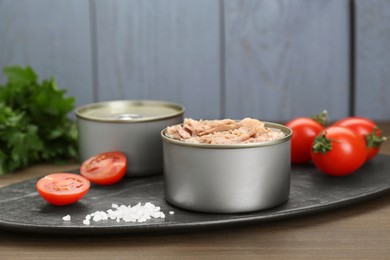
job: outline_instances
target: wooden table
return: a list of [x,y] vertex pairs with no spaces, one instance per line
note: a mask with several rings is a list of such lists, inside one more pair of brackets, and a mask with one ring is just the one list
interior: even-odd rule
[[[390,259],[390,193],[374,199],[347,207],[313,215],[285,220],[226,229],[175,234],[146,234],[111,236],[85,236],[73,237],[35,234],[22,234],[0,230],[0,259],[67,259],[71,258],[84,259],[128,259],[132,258],[143,259],[193,259],[197,258],[250,259],[258,258],[275,259],[322,259],[327,258],[348,259]],[[78,168],[78,165],[55,166],[51,165],[37,165],[16,173],[0,177],[0,187],[55,171]],[[380,124],[385,135],[390,137],[390,123]],[[390,141],[383,145],[381,153],[390,154]],[[388,171],[390,176],[390,169],[383,169]]]

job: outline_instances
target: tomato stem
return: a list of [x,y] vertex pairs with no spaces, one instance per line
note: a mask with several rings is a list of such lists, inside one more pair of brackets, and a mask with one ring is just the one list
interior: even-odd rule
[[327,152],[332,150],[332,143],[330,139],[326,137],[326,131],[322,131],[314,140],[312,147],[312,151],[316,153],[322,152],[320,153],[325,154],[327,153]]
[[374,126],[374,127],[370,134],[367,134],[365,137],[366,142],[367,146],[367,147],[371,147],[378,148],[383,142],[387,140],[387,138],[380,135],[377,135],[377,133],[379,129],[377,126]]
[[311,116],[311,120],[312,119],[325,127],[330,125],[330,120],[329,122],[328,114],[327,110],[323,110],[320,114],[316,114]]

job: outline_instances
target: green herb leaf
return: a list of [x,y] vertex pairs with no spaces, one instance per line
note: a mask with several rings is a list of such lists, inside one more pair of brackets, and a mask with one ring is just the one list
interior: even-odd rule
[[29,85],[37,80],[37,76],[33,70],[28,66],[24,69],[18,66],[13,66],[11,67],[7,67],[3,69],[4,74],[6,75],[10,84],[15,84],[23,86]]
[[46,161],[54,163],[70,159],[77,159],[77,131],[75,123],[68,118],[68,114],[74,109],[75,98],[65,96],[66,91],[58,89],[57,85],[54,78],[39,83],[37,75],[30,67],[22,68],[18,66],[8,67],[3,70],[8,79],[7,83],[4,86],[0,85],[0,174],[8,173],[20,168],[28,166],[34,163]]

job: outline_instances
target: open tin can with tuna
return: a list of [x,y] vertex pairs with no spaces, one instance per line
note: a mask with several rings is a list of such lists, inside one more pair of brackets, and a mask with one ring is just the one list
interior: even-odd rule
[[126,156],[128,161],[127,176],[144,176],[163,173],[163,162],[162,145],[160,135],[161,130],[170,125],[174,124],[178,124],[183,121],[184,107],[178,104],[162,101],[136,100],[119,100],[117,101],[111,101],[94,103],[79,107],[75,111],[77,118],[77,124],[79,136],[79,147],[80,159],[83,161],[94,155],[105,152],[114,151],[122,151]]
[[273,207],[283,203],[288,199],[290,190],[290,151],[292,132],[290,128],[274,123],[264,122],[265,127],[282,133],[282,137],[275,140],[252,143],[226,144],[193,143],[175,139],[168,135],[166,128],[160,133],[163,141],[164,161],[165,197],[169,203],[182,208],[196,211],[216,213],[237,213],[261,210]]

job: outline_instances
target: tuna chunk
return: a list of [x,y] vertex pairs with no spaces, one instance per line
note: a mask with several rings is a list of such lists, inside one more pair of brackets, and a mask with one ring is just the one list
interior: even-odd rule
[[251,143],[261,142],[279,139],[283,137],[284,133],[280,130],[267,128],[264,123],[256,119],[246,118],[240,121],[235,121],[230,119],[218,120],[195,120],[186,118],[182,125],[176,125],[167,128],[166,135],[171,138],[191,143],[220,144],[228,144]]

